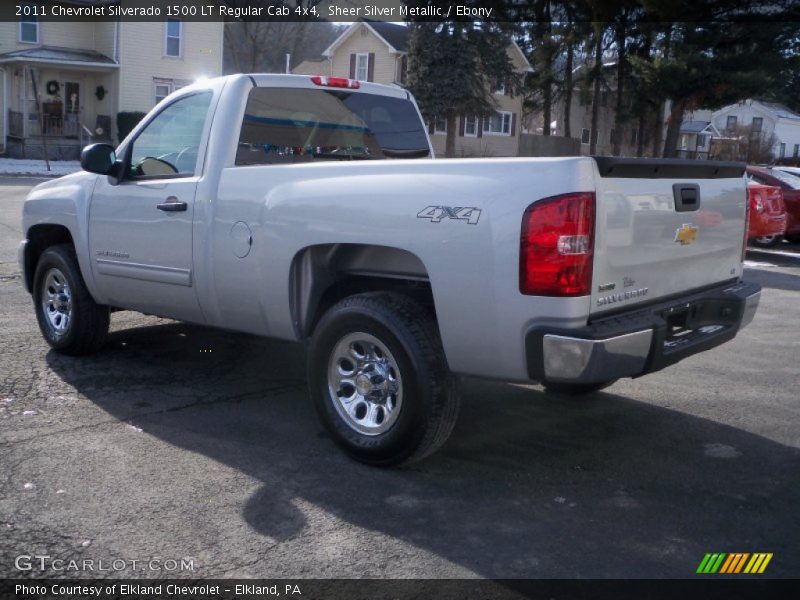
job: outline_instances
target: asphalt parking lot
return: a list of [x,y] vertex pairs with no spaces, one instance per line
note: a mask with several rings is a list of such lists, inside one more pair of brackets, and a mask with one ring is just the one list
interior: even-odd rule
[[[640,380],[625,380],[580,402],[545,394],[541,388],[465,379],[462,415],[451,440],[432,458],[403,470],[376,470],[349,461],[326,438],[307,399],[302,346],[201,328],[126,312],[113,314],[110,340],[102,354],[76,359],[53,354],[39,335],[29,296],[21,285],[16,258],[22,200],[34,181],[0,178],[0,576],[273,577],[564,577],[691,577],[706,552],[774,552],[765,576],[796,577],[800,572],[800,365],[800,246],[783,245],[778,252],[749,252],[746,277],[764,286],[761,307],[753,323],[732,342]],[[14,564],[20,555],[99,561],[156,559],[161,567],[88,572],[19,571]],[[182,571],[165,571],[181,558],[192,567]]]

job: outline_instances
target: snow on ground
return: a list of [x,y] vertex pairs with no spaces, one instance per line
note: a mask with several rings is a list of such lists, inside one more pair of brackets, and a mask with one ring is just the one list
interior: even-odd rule
[[50,170],[48,171],[45,160],[0,158],[0,175],[27,175],[51,177],[57,177],[69,174],[81,170],[79,161],[50,161]]

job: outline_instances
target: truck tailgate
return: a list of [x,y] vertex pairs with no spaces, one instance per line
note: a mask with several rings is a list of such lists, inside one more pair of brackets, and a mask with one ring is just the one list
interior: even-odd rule
[[688,161],[608,158],[597,156],[595,177],[597,203],[591,313],[600,313],[659,299],[740,277],[742,271],[741,255],[744,238],[747,199],[743,164],[706,161]]

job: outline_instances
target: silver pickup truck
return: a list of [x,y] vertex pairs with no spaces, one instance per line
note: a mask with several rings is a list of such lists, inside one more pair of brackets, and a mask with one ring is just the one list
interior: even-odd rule
[[77,356],[103,347],[112,311],[130,310],[269,337],[308,342],[308,383],[318,413],[335,440],[356,459],[375,465],[399,464],[427,456],[448,439],[458,412],[457,374],[524,382],[536,381],[559,393],[591,392],[624,377],[638,377],[729,340],[755,316],[760,287],[741,281],[747,212],[743,164],[731,163],[581,157],[435,160],[418,107],[405,89],[331,77],[276,75],[236,75],[193,84],[164,99],[117,148],[97,144],[83,150],[82,172],[36,186],[25,203],[19,259],[43,336],[55,350]]

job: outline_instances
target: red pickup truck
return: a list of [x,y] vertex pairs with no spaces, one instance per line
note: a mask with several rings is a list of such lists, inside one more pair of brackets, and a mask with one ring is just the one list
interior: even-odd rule
[[748,196],[750,204],[750,214],[748,232],[748,238],[750,243],[757,246],[770,246],[779,241],[786,231],[787,221],[787,215],[784,204],[782,190],[778,187],[759,184],[751,181],[748,185]]
[[768,246],[777,244],[784,237],[791,242],[800,242],[800,178],[780,170],[764,167],[747,166],[747,178],[751,181],[765,185],[779,187],[782,193],[787,217],[787,222],[784,236],[773,236],[769,239],[765,239],[759,244]]

